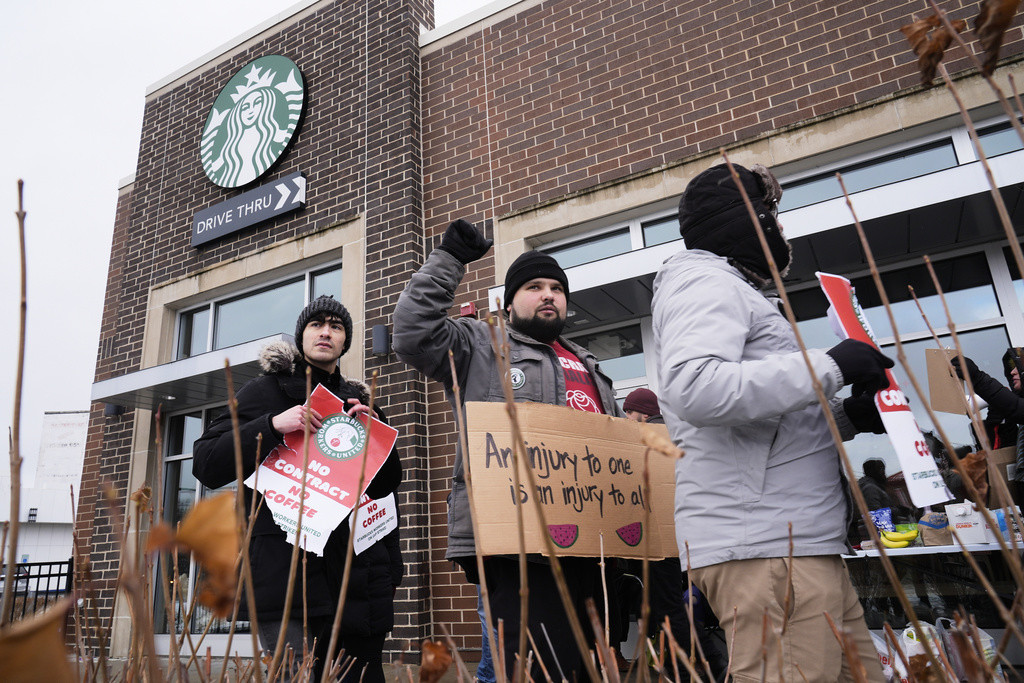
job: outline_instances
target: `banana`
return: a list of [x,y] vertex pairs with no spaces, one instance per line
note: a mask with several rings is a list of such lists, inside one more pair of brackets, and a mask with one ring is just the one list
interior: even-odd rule
[[918,530],[914,530],[905,532],[898,532],[882,531],[881,534],[885,536],[888,540],[896,542],[901,541],[912,541],[916,539],[919,534]]
[[902,540],[900,541],[890,540],[885,531],[880,534],[880,539],[883,545],[888,548],[903,548],[909,546],[910,542],[909,540]]

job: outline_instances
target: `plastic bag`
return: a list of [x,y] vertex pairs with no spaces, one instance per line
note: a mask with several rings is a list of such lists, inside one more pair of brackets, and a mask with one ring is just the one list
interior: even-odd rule
[[938,632],[943,643],[947,657],[958,679],[962,681],[966,681],[966,674],[960,656],[959,650],[956,645],[953,635],[954,631],[958,630],[954,622],[947,618],[937,618],[935,627]]
[[[900,639],[902,648],[908,660],[913,656],[926,654],[925,648],[921,641],[926,641],[933,654],[942,662],[942,656],[945,652],[940,634],[936,627],[926,622],[919,622],[922,628],[922,634],[918,634],[913,626],[909,626],[902,631]],[[943,665],[944,671],[950,675],[955,674]],[[932,666],[930,661],[927,666]],[[945,677],[940,675],[940,680]],[[898,668],[903,669],[901,664]]]
[[888,531],[895,531],[895,527],[893,522],[891,508],[887,507],[869,511],[873,523],[879,531],[883,530]]
[[885,680],[888,682],[896,681],[893,660],[899,658],[895,653],[890,654],[888,644],[885,638],[873,632],[869,632],[873,641],[879,658]]
[[[945,646],[947,657],[957,676],[960,681],[967,681],[966,669],[952,633],[960,630],[952,620],[945,618],[941,618],[936,621],[936,626]],[[978,634],[981,644],[983,656],[998,678],[1003,678],[1001,664],[997,663],[996,646],[994,638],[985,631],[978,629]],[[972,635],[968,632],[967,637],[970,642]]]

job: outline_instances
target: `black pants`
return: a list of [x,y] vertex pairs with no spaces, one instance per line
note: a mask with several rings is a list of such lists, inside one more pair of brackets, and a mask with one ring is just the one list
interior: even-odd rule
[[[585,670],[549,564],[540,562],[527,562],[529,629],[539,650],[534,656],[542,658],[551,677],[557,680],[563,675],[569,681],[586,680]],[[504,621],[504,649],[507,675],[512,676],[518,649],[520,608],[518,558],[490,557],[485,560],[485,571],[495,629],[499,618]],[[571,599],[589,646],[592,647],[593,635],[585,605],[585,599],[600,596],[600,570],[597,558],[580,558],[569,557],[560,559]],[[531,674],[535,680],[544,680],[540,665],[534,664]]]

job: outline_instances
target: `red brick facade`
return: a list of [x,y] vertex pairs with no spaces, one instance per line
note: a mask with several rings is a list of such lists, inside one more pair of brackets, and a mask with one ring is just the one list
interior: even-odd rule
[[[435,46],[418,46],[419,25],[432,21],[422,3],[339,3],[323,3],[296,22],[282,24],[229,57],[201,67],[154,94],[147,102],[135,183],[118,206],[96,376],[98,380],[139,370],[148,288],[363,214],[367,225],[365,327],[390,322],[390,312],[410,273],[419,265],[449,221],[459,217],[490,222],[760,138],[912,92],[920,82],[912,53],[899,27],[927,10],[919,0],[863,0],[835,2],[547,0],[497,20],[485,20]],[[196,249],[189,245],[191,214],[229,196],[208,181],[200,166],[197,146],[208,108],[223,84],[247,61],[265,54],[285,54],[301,67],[309,89],[305,118],[294,143],[270,178],[302,170],[309,181],[306,209]],[[407,578],[396,603],[395,642],[437,634],[436,623],[446,624],[460,648],[479,647],[475,592],[444,557],[448,482],[455,443],[454,421],[437,383],[426,383],[392,356],[378,360],[367,353],[366,376],[377,370],[385,407],[402,433],[406,476],[401,493]],[[99,485],[110,481],[123,499],[134,427],[131,414],[108,418],[94,405],[82,485],[79,531],[102,589],[100,608],[110,610],[118,555],[114,535],[99,499]],[[472,267],[456,298],[486,310],[486,290],[502,279],[490,255]],[[1018,20],[1006,37],[1003,56],[1020,57],[1024,42]],[[953,17],[973,19],[977,2],[943,2]],[[970,66],[956,48],[947,66],[953,74]]]
[[[450,220],[499,218],[653,171],[857,107],[889,99],[918,87],[920,81],[914,57],[899,27],[926,13],[925,3],[907,0],[832,2],[685,1],[599,2],[545,2],[482,28],[423,58],[424,201],[428,241],[436,239]],[[439,390],[430,393],[431,527],[434,563],[431,570],[439,619],[476,621],[475,594],[444,559],[446,478],[454,456],[453,421]],[[486,289],[496,284],[492,257],[471,268],[456,298],[457,303],[473,301],[486,311]],[[1024,44],[1019,18],[1007,35],[1002,55],[1021,55]],[[974,19],[977,2],[941,3],[953,18]],[[947,67],[952,75],[971,67],[960,49],[952,49]]]

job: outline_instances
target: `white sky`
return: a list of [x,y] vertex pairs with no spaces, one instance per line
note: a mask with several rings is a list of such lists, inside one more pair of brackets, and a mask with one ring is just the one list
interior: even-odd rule
[[[88,3],[66,0],[48,2],[7,2],[0,28],[0,64],[6,64],[0,120],[3,150],[0,154],[0,322],[0,425],[6,432],[12,423],[18,343],[19,266],[15,212],[17,208],[16,180],[25,179],[28,327],[20,441],[29,486],[32,481],[43,411],[88,409],[96,358],[99,328],[118,185],[135,171],[146,88],[269,18],[294,6],[297,0],[178,0],[172,3],[149,0],[97,0]],[[488,3],[483,0],[434,0],[438,27]],[[5,446],[0,465],[4,473],[8,469]]]

